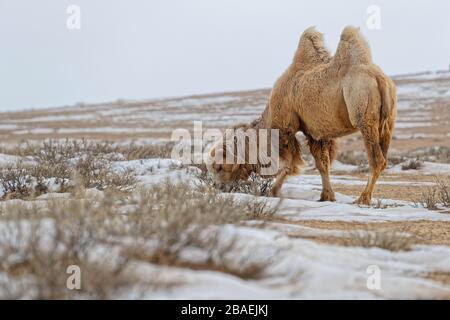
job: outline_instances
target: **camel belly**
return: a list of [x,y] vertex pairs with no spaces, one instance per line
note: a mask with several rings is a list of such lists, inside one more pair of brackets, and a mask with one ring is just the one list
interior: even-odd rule
[[326,87],[320,92],[316,93],[315,98],[311,99],[312,94],[306,95],[299,103],[298,114],[301,120],[303,128],[306,132],[316,140],[335,138],[347,135],[358,130],[351,124],[347,108],[342,94],[340,94],[340,88],[336,87]]

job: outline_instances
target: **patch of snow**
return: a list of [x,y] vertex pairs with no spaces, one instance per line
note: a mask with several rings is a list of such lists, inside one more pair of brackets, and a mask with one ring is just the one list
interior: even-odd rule
[[50,192],[41,195],[35,198],[38,200],[42,200],[55,199],[55,198],[59,199],[64,198],[66,199],[71,197],[71,194],[69,193],[60,193]]
[[[249,299],[322,299],[392,299],[396,298],[413,299],[432,297],[436,298],[446,296],[450,290],[442,285],[422,278],[423,273],[435,271],[446,272],[450,271],[450,248],[441,246],[414,246],[411,251],[393,252],[377,248],[343,247],[318,243],[303,239],[291,238],[273,230],[257,229],[229,225],[217,228],[217,233],[223,243],[227,243],[226,239],[234,238],[239,249],[229,253],[226,257],[227,265],[241,265],[245,263],[267,263],[260,280],[246,280],[230,275],[216,272],[174,268],[165,268],[154,266],[142,266],[141,274],[144,278],[152,268],[158,268],[165,279],[179,279],[182,285],[171,289],[159,289],[146,293],[145,298],[154,299]],[[374,265],[378,266],[382,273],[382,286],[380,290],[370,290],[367,286],[368,273],[367,268]]]
[[351,172],[356,170],[357,168],[358,170],[358,166],[347,164],[345,164],[337,160],[334,160],[332,164],[332,166],[331,170],[336,171],[342,171]]
[[51,128],[31,128],[33,129],[28,129],[13,131],[12,133],[16,135],[33,134],[50,134],[55,133],[57,129]]
[[395,127],[398,129],[411,128],[422,127],[426,127],[433,126],[433,124],[429,122],[396,122]]
[[420,169],[414,170],[413,169],[407,170],[402,170],[402,165],[407,164],[405,163],[407,162],[396,165],[391,168],[387,169],[386,172],[392,174],[419,174],[423,175],[446,174],[450,174],[450,164],[440,163],[429,162],[425,161]]
[[0,124],[0,130],[13,130],[18,128],[18,125],[14,124]]
[[0,155],[0,166],[5,166],[13,164],[18,162],[21,158],[21,157],[13,155],[1,154]]

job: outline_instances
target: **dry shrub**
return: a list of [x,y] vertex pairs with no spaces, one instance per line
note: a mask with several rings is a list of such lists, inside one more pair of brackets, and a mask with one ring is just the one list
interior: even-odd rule
[[17,145],[9,147],[5,146],[0,146],[0,153],[22,156],[28,156],[36,158],[45,163],[57,163],[59,158],[73,158],[83,154],[90,154],[94,156],[103,155],[109,155],[113,157],[121,154],[128,160],[144,159],[151,158],[170,158],[174,142],[166,142],[144,145],[139,145],[133,142],[128,145],[120,145],[116,143],[108,141],[100,141],[84,139],[79,140],[75,139],[55,140],[50,139],[37,143],[32,143],[25,141]]
[[447,208],[450,207],[450,179],[448,178],[441,178],[435,177],[435,179],[438,196],[439,201],[441,205]]
[[437,208],[438,203],[437,190],[435,187],[430,187],[425,189],[425,190],[421,192],[420,197],[416,202],[417,203],[422,206],[430,210],[436,210]]
[[1,191],[4,195],[4,197],[14,198],[23,197],[29,197],[33,191],[30,185],[32,181],[32,177],[30,174],[30,170],[24,167],[19,167],[10,165],[0,169],[0,179]]
[[376,247],[392,251],[405,251],[410,250],[411,246],[416,243],[416,239],[411,235],[401,232],[395,230],[387,231],[372,231],[366,230],[362,231],[352,232],[350,237],[345,240],[344,244],[348,246],[358,246],[368,248],[372,247]]
[[[408,162],[402,166],[406,168],[403,170],[416,169],[420,169],[423,164],[423,161],[446,163],[450,163],[450,147],[436,146],[435,147],[421,148],[414,151],[397,152],[394,154],[389,154],[388,163],[392,165],[396,165]],[[337,159],[342,163],[360,166],[367,166],[368,163],[366,153],[359,150],[352,150],[339,153]],[[410,158],[414,156],[414,160]]]
[[422,168],[423,166],[423,162],[418,159],[414,159],[416,160],[409,160],[405,165],[404,163],[401,167],[402,170],[418,170]]
[[105,182],[106,187],[115,190],[123,192],[127,192],[131,191],[135,188],[137,181],[136,173],[131,168],[127,168],[119,171],[115,171],[111,172],[107,175],[106,184]]
[[417,205],[422,206],[430,210],[438,210],[439,206],[447,208],[450,207],[450,183],[448,178],[435,177],[435,186],[426,188],[420,195],[418,199],[412,201]]
[[99,190],[104,190],[108,188],[112,188],[124,191],[130,190],[135,186],[137,179],[133,170],[129,169],[122,170],[119,172],[113,170],[109,161],[101,157],[96,157],[89,154],[77,160],[74,166],[75,174],[75,180],[86,188],[95,188]]
[[38,196],[47,191],[47,187],[42,176],[36,175],[34,168],[23,164],[20,162],[13,165],[9,165],[5,167],[0,167],[0,199],[31,198]]
[[201,170],[197,176],[201,182],[201,184],[218,190],[222,192],[231,193],[242,193],[249,194],[257,196],[268,196],[270,191],[273,186],[274,182],[274,178],[265,178],[255,173],[251,173],[247,180],[240,180],[225,184],[221,183],[217,183],[213,178],[208,172],[205,165],[194,165]]
[[431,146],[433,147],[420,148],[410,153],[417,157],[419,157],[425,161],[444,163],[450,163],[450,147],[442,146]]
[[368,163],[367,157],[365,152],[357,150],[352,150],[354,151],[345,151],[338,154],[337,159],[339,161],[345,164],[349,164],[359,166],[366,166]]
[[62,142],[52,140],[48,140],[39,145],[28,144],[22,153],[28,155],[28,162],[21,162],[5,168],[0,168],[0,185],[3,190],[4,197],[15,198],[29,198],[46,192],[48,188],[47,181],[51,180],[59,185],[59,192],[73,191],[73,180],[75,179],[78,184],[82,184],[84,188],[96,188],[100,190],[111,188],[123,191],[131,191],[137,182],[135,173],[131,169],[113,170],[111,161],[123,159],[123,155],[117,154],[117,148],[107,142],[97,142],[85,140],[66,140]]
[[[115,252],[115,247],[105,245],[109,239],[106,226],[102,228],[103,217],[110,216],[111,212],[105,213],[112,208],[95,208],[94,203],[75,201],[65,203],[52,203],[45,211],[37,207],[22,207],[17,205],[8,208],[7,215],[3,217],[0,232],[1,241],[0,246],[0,298],[17,299],[60,299],[79,298],[104,299],[113,297],[120,294],[124,289],[137,284],[135,279],[124,271],[129,265],[128,258]],[[67,268],[73,265],[78,266],[81,271],[81,290],[69,290],[66,285],[68,277]]]
[[[156,233],[161,234],[160,240],[164,239],[164,241],[170,245],[173,236],[183,236],[180,230],[184,230],[187,225],[194,225],[203,229],[206,225],[233,223],[247,219],[253,219],[259,216],[264,216],[270,213],[268,207],[257,200],[247,201],[239,201],[232,197],[219,193],[219,191],[206,185],[202,185],[195,187],[185,183],[173,184],[169,181],[165,181],[146,189],[142,189],[136,203],[136,209],[129,213],[130,221],[138,221],[132,228],[141,233]],[[179,238],[175,240],[179,244]]]
[[[229,274],[245,280],[261,278],[264,271],[269,261],[252,261],[248,255],[241,255],[237,262],[235,254],[240,252],[242,248],[237,244],[236,237],[224,242],[216,236],[220,233],[204,233],[200,236],[191,234],[189,244],[184,247],[178,247],[178,250],[164,248],[159,246],[155,249],[149,250],[142,246],[135,246],[127,252],[129,256],[135,259],[160,265],[191,269],[196,270],[206,270],[219,272]],[[182,249],[200,248],[205,253],[203,259],[198,261],[193,261],[184,257]],[[233,259],[229,258],[233,254]]]
[[274,179],[270,178],[264,178],[257,174],[252,173],[249,178],[245,181],[238,181],[233,183],[228,186],[228,192],[233,192],[250,194],[258,196],[268,196],[269,193],[274,183]]
[[99,141],[84,139],[68,139],[60,140],[50,139],[37,142],[23,141],[15,146],[4,146],[0,148],[1,153],[17,155],[24,157],[28,156],[31,157],[42,158],[48,161],[51,161],[61,155],[66,158],[70,158],[82,153],[101,154],[111,154],[117,152],[117,145],[111,142],[105,141]]
[[384,199],[380,198],[378,198],[377,197],[376,202],[372,207],[378,209],[386,209],[392,207],[397,207],[398,205],[394,203],[389,204],[384,202]]
[[354,171],[356,173],[369,173],[370,171],[370,170],[369,166],[364,164],[360,164]]
[[[50,200],[47,205],[37,206],[11,205],[2,209],[0,213],[0,298],[58,299],[79,298],[115,298],[132,292],[151,289],[163,285],[156,277],[141,278],[133,269],[137,262],[143,262],[197,269],[205,269],[224,272],[245,278],[256,278],[264,269],[265,263],[251,261],[249,256],[245,256],[237,263],[233,263],[229,256],[233,250],[240,251],[235,239],[221,241],[219,225],[233,223],[270,214],[266,206],[252,201],[239,201],[206,187],[196,189],[187,184],[174,185],[167,181],[132,195],[109,191],[102,197],[95,199]],[[67,290],[66,283],[68,275],[66,271],[69,265],[80,266],[82,279],[81,290]],[[202,252],[203,259],[197,262],[186,258],[185,250]]]
[[113,154],[117,153],[117,147],[114,143],[106,141],[96,141],[84,139],[79,140],[71,139],[66,139],[62,141],[54,140],[46,140],[42,142],[42,145],[33,146],[29,145],[30,151],[26,152],[30,155],[47,161],[54,161],[61,157],[66,159],[70,158],[74,158],[83,154],[89,154],[95,156],[100,155]]
[[402,155],[392,155],[390,154],[388,158],[388,163],[392,165],[397,165],[402,163],[406,161],[407,160],[406,156]]
[[168,143],[155,144],[147,145],[141,145],[131,144],[128,146],[123,146],[118,148],[118,152],[124,155],[124,157],[128,160],[146,159],[153,158],[171,158],[171,153],[174,145],[173,141]]

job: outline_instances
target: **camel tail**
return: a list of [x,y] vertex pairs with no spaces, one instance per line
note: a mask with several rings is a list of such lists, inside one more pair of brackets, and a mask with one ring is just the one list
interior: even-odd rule
[[380,91],[381,100],[379,133],[380,139],[380,145],[383,155],[387,161],[387,154],[392,137],[395,123],[396,113],[397,113],[396,106],[396,102],[397,98],[395,85],[392,80],[391,80],[385,76],[378,75],[377,79],[378,87]]

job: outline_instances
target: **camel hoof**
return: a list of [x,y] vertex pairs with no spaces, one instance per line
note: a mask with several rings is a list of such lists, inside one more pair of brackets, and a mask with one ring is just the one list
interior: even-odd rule
[[322,193],[319,201],[322,202],[329,201],[331,202],[335,202],[336,201],[335,194],[333,193]]
[[358,199],[353,202],[354,204],[370,206],[371,204],[371,198],[369,196],[362,194]]

